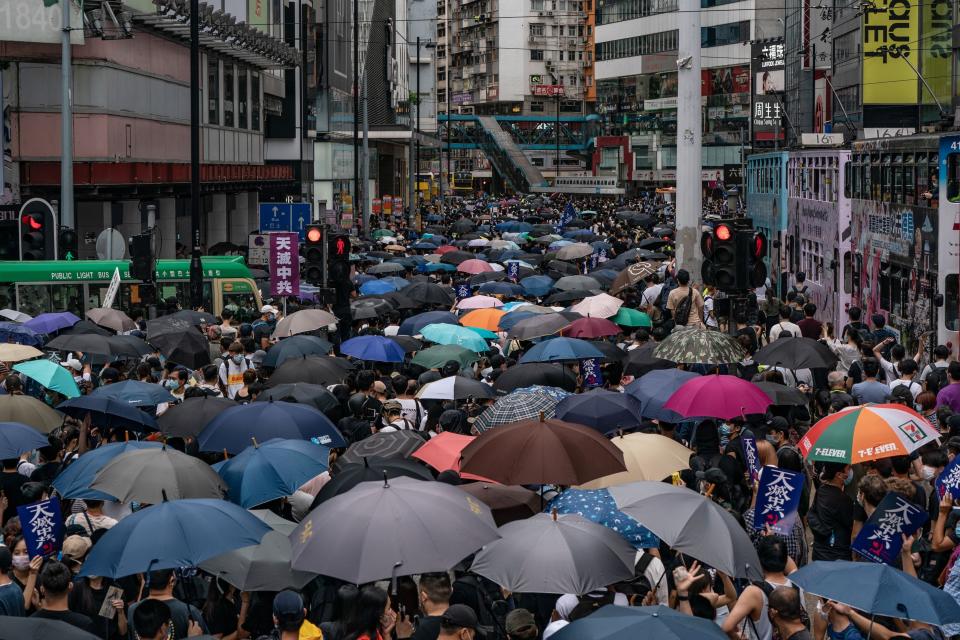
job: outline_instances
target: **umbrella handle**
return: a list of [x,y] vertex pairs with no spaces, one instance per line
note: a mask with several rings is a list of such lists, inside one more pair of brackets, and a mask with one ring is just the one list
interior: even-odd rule
[[403,565],[402,561],[397,561],[399,562],[394,563],[391,573],[391,594],[395,599],[398,595],[397,576],[397,570]]

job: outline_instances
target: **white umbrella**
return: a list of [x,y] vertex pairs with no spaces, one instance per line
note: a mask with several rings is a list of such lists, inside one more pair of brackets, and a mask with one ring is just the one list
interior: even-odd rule
[[32,316],[13,309],[2,309],[0,312],[0,316],[14,322],[22,323],[31,320]]
[[623,304],[623,301],[605,293],[601,293],[584,299],[579,303],[569,309],[586,317],[603,318],[609,318],[616,314]]
[[496,394],[492,387],[482,382],[457,375],[453,375],[427,384],[418,391],[417,398],[425,400],[457,400],[471,398],[494,398]]

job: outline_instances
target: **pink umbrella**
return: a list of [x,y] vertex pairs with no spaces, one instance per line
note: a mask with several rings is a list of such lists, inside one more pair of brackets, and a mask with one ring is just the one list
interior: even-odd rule
[[609,320],[602,318],[589,317],[577,319],[561,332],[564,336],[576,338],[592,339],[594,338],[618,335],[621,331],[620,327]]
[[707,375],[691,379],[679,387],[670,397],[664,405],[665,409],[672,410],[685,417],[709,417],[723,419],[732,419],[748,414],[763,414],[771,403],[770,399],[760,388],[749,382],[731,375]]
[[494,270],[488,262],[478,259],[469,259],[460,263],[457,268],[458,271],[464,273],[474,275],[481,273],[493,271]]
[[[464,435],[451,432],[443,432],[431,439],[410,456],[420,460],[438,471],[452,470],[460,473],[460,461],[462,453],[462,449],[475,439],[475,436]],[[489,482],[495,482],[480,476],[462,472],[461,477],[465,479]]]
[[449,252],[458,250],[457,247],[450,245],[442,245],[435,250],[435,254],[442,255]]
[[462,300],[457,303],[457,308],[462,310],[469,309],[476,309],[498,307],[502,307],[503,303],[498,299],[488,296],[479,295],[462,299]]

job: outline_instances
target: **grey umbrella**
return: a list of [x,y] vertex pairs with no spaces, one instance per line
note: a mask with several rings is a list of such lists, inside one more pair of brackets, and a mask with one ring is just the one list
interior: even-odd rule
[[104,466],[95,476],[90,488],[115,497],[121,502],[137,501],[143,503],[156,504],[170,500],[190,498],[222,498],[225,488],[220,478],[212,468],[202,461],[165,446],[161,450],[145,449],[129,451],[116,457]]
[[621,511],[640,522],[672,548],[710,565],[731,576],[752,579],[763,579],[756,550],[744,530],[731,515],[710,499],[684,487],[650,481],[644,481],[609,487],[609,491]]
[[555,514],[538,514],[528,519],[511,522],[499,528],[501,538],[485,546],[477,555],[470,570],[513,592],[581,595],[634,576],[635,549],[614,531],[574,514],[559,516]]
[[130,317],[120,310],[109,308],[94,308],[87,311],[84,315],[97,325],[111,329],[118,332],[129,331],[139,328]]
[[275,514],[271,511],[267,509],[251,509],[248,511],[274,530],[280,532],[285,536],[289,536],[293,532],[297,525],[297,523],[287,520]]
[[328,312],[320,309],[305,309],[291,314],[278,322],[271,337],[276,338],[281,338],[326,328],[337,323],[337,318]]
[[589,276],[579,275],[569,275],[561,278],[554,284],[554,288],[560,291],[589,290],[598,290],[602,289],[602,284],[597,280]]
[[457,488],[443,483],[395,477],[389,481],[363,482],[347,492],[322,503],[305,518],[291,536],[293,568],[338,578],[354,584],[362,584],[391,577],[448,570],[466,557],[499,537],[489,508]]
[[512,327],[508,333],[509,338],[521,340],[531,340],[535,338],[542,337],[555,334],[570,325],[573,322],[559,313],[552,313],[548,314],[540,314],[520,320]]
[[280,591],[286,589],[300,589],[316,575],[310,572],[294,570],[291,566],[291,543],[288,535],[280,531],[271,531],[262,538],[260,544],[237,549],[215,557],[201,563],[200,568],[232,585],[241,591]]

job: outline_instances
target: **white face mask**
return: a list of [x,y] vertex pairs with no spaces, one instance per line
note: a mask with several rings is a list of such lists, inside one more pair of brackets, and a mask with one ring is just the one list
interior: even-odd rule
[[936,469],[927,465],[923,465],[921,469],[921,476],[923,480],[929,481],[933,479],[936,475]]

